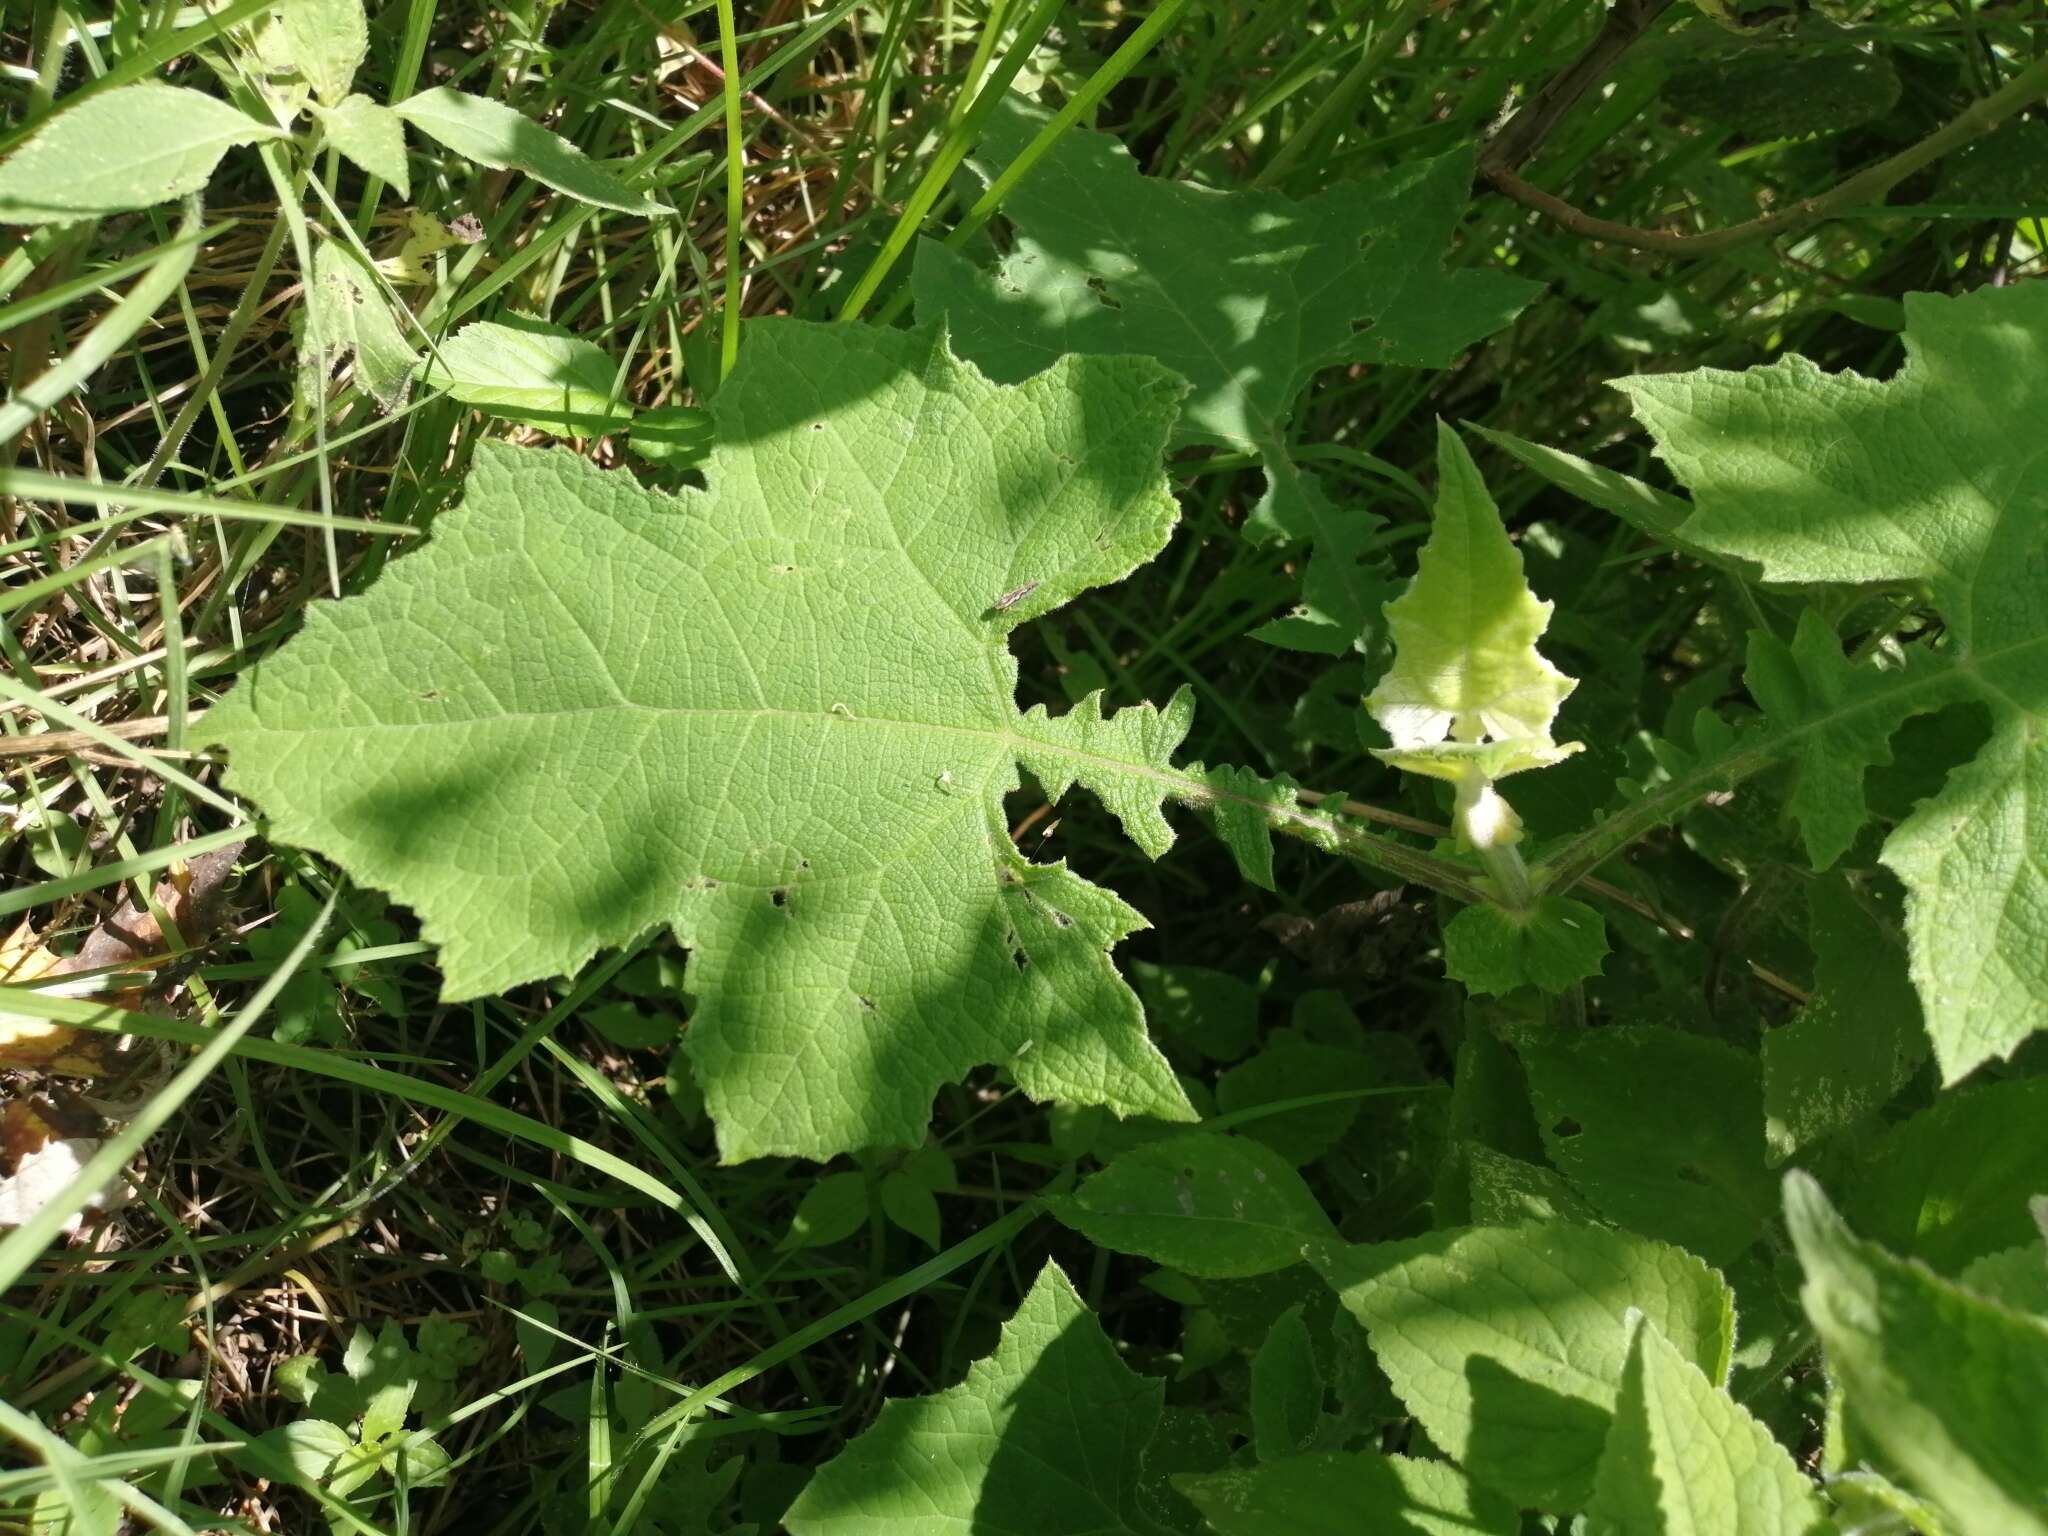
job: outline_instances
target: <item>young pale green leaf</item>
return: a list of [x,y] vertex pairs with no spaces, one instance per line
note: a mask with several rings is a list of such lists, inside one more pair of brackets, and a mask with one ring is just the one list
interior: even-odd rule
[[790,1536],[937,1536],[941,1532],[995,1530],[1041,1533],[1045,1536],[1164,1536],[1139,1501],[1143,1451],[1160,1424],[1164,1385],[1128,1370],[1059,1267],[1048,1262],[991,1355],[971,1366],[962,1384],[928,1397],[886,1401],[876,1422],[816,1473],[783,1519]]
[[1370,1335],[1376,1357],[1402,1400],[1434,1440],[1474,1479],[1524,1505],[1554,1511],[1576,1510],[1587,1502],[1618,1397],[1628,1350],[1626,1316],[1631,1307],[1646,1315],[1710,1381],[1725,1379],[1733,1341],[1732,1298],[1721,1277],[1699,1260],[1664,1244],[1618,1231],[1556,1223],[1440,1232],[1404,1241],[1353,1247],[1325,1255],[1317,1265]]
[[1297,1303],[1279,1316],[1250,1363],[1250,1405],[1255,1451],[1262,1462],[1278,1461],[1310,1449],[1320,1427],[1325,1393],[1324,1380],[1316,1362],[1312,1337]]
[[1202,1278],[1241,1278],[1277,1271],[1302,1262],[1305,1248],[1328,1243],[1336,1235],[1324,1211],[1290,1164],[1271,1149],[1250,1139],[1203,1132],[1190,1132],[1125,1151],[1072,1195],[1047,1202],[1054,1215],[1104,1248],[1142,1255],[1162,1264]]
[[558,327],[523,317],[507,322],[475,321],[441,342],[423,377],[426,387],[445,389],[455,399],[498,417],[541,428],[562,436],[595,436],[627,427],[633,419],[633,407],[613,397],[618,368],[601,348]]
[[1974,1259],[2036,1238],[2029,1201],[2048,1190],[2048,1079],[2031,1078],[1991,1084],[1948,1095],[1891,1130],[1858,1160],[1855,1181],[1845,1193],[1846,1214],[1871,1240],[1953,1276]]
[[393,110],[356,93],[329,107],[315,109],[327,140],[359,168],[392,186],[402,198],[410,198],[410,180],[404,140],[403,121]]
[[283,0],[274,13],[292,64],[322,103],[337,104],[346,98],[368,48],[368,24],[362,0]]
[[1927,1043],[1900,943],[1845,880],[1838,877],[1812,880],[1808,886],[1809,929],[1817,960],[1812,997],[1790,1021],[1766,1032],[1761,1047],[1767,1139],[1772,1162],[1782,1162],[1796,1152],[1867,1119],[1901,1091],[1926,1058]]
[[1672,1242],[1720,1266],[1730,1263],[1761,1235],[1777,1211],[1776,1188],[1765,1167],[1760,1068],[1755,1056],[1716,1040],[1657,1026],[1624,1026],[1561,1035],[1522,1052],[1549,1158],[1605,1216],[1637,1232]]
[[356,1441],[342,1426],[318,1419],[300,1419],[265,1433],[259,1443],[275,1457],[300,1486],[311,1488],[322,1486],[342,1461],[356,1449]]
[[1597,911],[1571,898],[1547,895],[1528,908],[1511,911],[1487,902],[1462,908],[1444,928],[1445,972],[1476,993],[1501,995],[1530,984],[1555,995],[1598,973],[1608,951],[1604,922]]
[[504,104],[442,86],[417,93],[392,108],[400,117],[457,155],[488,168],[517,170],[555,190],[592,205],[652,218],[674,212],[648,194],[633,192],[608,169],[586,157],[580,149]]
[[1193,1501],[1217,1536],[1472,1536],[1515,1536],[1522,1528],[1518,1511],[1506,1499],[1473,1484],[1445,1463],[1402,1456],[1331,1452],[1295,1457],[1254,1468],[1176,1477],[1173,1484]]
[[[1018,234],[1013,251],[992,275],[936,243],[920,246],[912,283],[921,320],[946,319],[958,350],[999,380],[1022,379],[1063,354],[1145,355],[1165,362],[1194,386],[1176,439],[1258,454],[1268,467],[1268,492],[1253,521],[1255,533],[1315,545],[1304,581],[1304,608],[1263,636],[1299,648],[1342,655],[1377,625],[1386,578],[1360,559],[1379,519],[1338,505],[1287,455],[1289,425],[1296,401],[1317,371],[1358,360],[1435,368],[1510,321],[1537,292],[1535,285],[1491,271],[1443,271],[1440,256],[1468,202],[1473,162],[1469,151],[1409,163],[1375,181],[1340,183],[1302,203],[1263,190],[1227,192],[1144,176],[1121,145],[1108,136],[1070,128],[1009,193],[1002,208]],[[992,120],[970,164],[986,181],[1016,158],[1044,121],[1039,111],[1012,100]]]
[[305,627],[210,713],[206,730],[232,750],[230,782],[268,810],[277,839],[315,848],[415,908],[441,953],[446,995],[467,998],[577,969],[596,952],[666,924],[689,946],[694,1013],[684,1042],[729,1159],[922,1143],[937,1086],[981,1063],[999,1062],[1031,1096],[1185,1120],[1193,1113],[1106,952],[1142,922],[1129,906],[1060,865],[1028,862],[1007,836],[1003,802],[1025,760],[1045,786],[1074,780],[1103,795],[1149,852],[1171,840],[1159,800],[1209,792],[1169,763],[1193,706],[1019,713],[1009,630],[1131,570],[1163,546],[1176,516],[1160,459],[1182,386],[1148,360],[1072,358],[1018,387],[992,385],[927,334],[766,321],[719,394],[707,489],[670,498],[565,453],[482,445],[460,507],[441,515],[426,549],[394,564],[364,597],[311,609]]
[[281,135],[212,95],[147,80],[98,94],[68,108],[63,106],[0,165],[0,224],[41,224],[89,218],[152,206],[202,189],[229,148]]
[[[1740,374],[1715,371],[1621,381],[1663,456],[1695,494],[1686,536],[1708,547],[1761,562],[1766,579],[1785,582],[1924,583],[1948,624],[1947,667],[1932,667],[1860,702],[1899,720],[1898,694],[1911,690],[1916,708],[1972,697],[1991,713],[1992,739],[1890,835],[1882,857],[1906,885],[1911,969],[1944,1078],[1954,1083],[1986,1060],[2007,1055],[2048,1018],[2048,865],[2034,852],[2048,841],[2048,549],[2040,534],[2048,497],[2048,464],[2033,450],[2048,374],[2048,287],[2021,284],[1953,297],[1907,295],[1906,365],[1888,381],[1825,373],[1798,356]],[[1806,756],[1805,771],[1833,771],[1836,794],[1854,794],[1868,744]]]
[[1812,1178],[1795,1172],[1784,1181],[1788,1223],[1806,1275],[1803,1298],[1860,1441],[1875,1446],[1903,1482],[1942,1510],[1959,1531],[2024,1535],[2048,1531],[2048,1417],[2039,1408],[2048,1398],[2048,1319],[2009,1310],[1851,1233]]
[[293,316],[300,342],[296,405],[302,431],[306,428],[322,381],[341,363],[352,360],[355,383],[387,412],[402,402],[419,361],[378,281],[358,260],[352,250],[338,242],[321,239],[316,246],[312,279],[305,287],[305,306]]
[[1587,1536],[1818,1536],[1830,1530],[1814,1487],[1767,1428],[1640,1315],[1634,1324],[1613,1424],[1600,1460],[1586,1517]]
[[1536,599],[1527,586],[1522,561],[1469,453],[1449,426],[1438,423],[1439,490],[1431,533],[1418,558],[1418,573],[1405,592],[1385,609],[1396,661],[1367,699],[1367,709],[1395,743],[1393,751],[1376,754],[1398,766],[1455,780],[1466,776],[1469,753],[1444,754],[1441,747],[1493,746],[1481,769],[1489,780],[1557,760],[1578,745],[1557,746],[1550,733],[1559,707],[1576,685],[1538,653],[1536,642],[1547,626],[1553,605]]

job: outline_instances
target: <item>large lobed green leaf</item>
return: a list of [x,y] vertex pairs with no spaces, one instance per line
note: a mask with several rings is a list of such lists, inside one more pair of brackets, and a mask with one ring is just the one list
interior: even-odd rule
[[[1803,722],[1799,798],[1813,854],[1823,862],[1838,853],[1863,819],[1861,774],[1882,755],[1884,732],[1909,715],[1963,697],[1982,703],[1994,724],[1990,741],[1889,836],[1882,856],[1906,885],[1911,970],[1944,1079],[1954,1082],[2048,1024],[2048,839],[2048,460],[2037,450],[2048,382],[2048,286],[2027,284],[1957,296],[1907,295],[1906,365],[1888,381],[1825,373],[1798,356],[1740,374],[1711,370],[1620,383],[1696,502],[1685,537],[1711,549],[1757,561],[1770,582],[1898,584],[1926,592],[1947,623],[1946,665],[1919,665],[1881,687],[1846,675],[1809,624],[1793,647],[1813,700]],[[1782,653],[1759,681],[1782,715],[1791,689]]]
[[[1370,182],[1341,182],[1303,202],[1255,189],[1225,192],[1143,175],[1123,146],[1107,135],[1069,129],[1012,190],[1002,208],[1018,233],[1013,251],[992,274],[936,243],[919,248],[913,282],[920,319],[947,321],[959,352],[1000,380],[1022,379],[1067,353],[1153,356],[1193,385],[1176,440],[1256,453],[1266,465],[1269,489],[1252,525],[1262,536],[1314,543],[1300,610],[1261,631],[1262,639],[1327,654],[1342,654],[1377,627],[1385,577],[1361,560],[1380,522],[1363,511],[1341,508],[1288,455],[1289,426],[1296,401],[1317,371],[1350,361],[1445,367],[1461,349],[1506,325],[1537,292],[1537,285],[1498,272],[1442,269],[1441,255],[1468,201],[1473,161],[1468,150],[1409,163]],[[1036,110],[1011,102],[995,116],[970,164],[987,180],[1017,157],[1043,122]]]
[[692,950],[686,986],[697,1002],[685,1039],[728,1159],[920,1142],[935,1089],[980,1063],[1001,1063],[1031,1095],[1183,1120],[1192,1112],[1106,952],[1143,920],[1063,865],[1026,861],[1008,838],[1002,807],[1022,760],[1055,795],[1075,781],[1102,795],[1140,846],[1156,857],[1173,839],[1160,802],[1192,782],[1168,765],[1191,717],[1187,699],[1103,715],[1092,697],[1063,718],[1017,710],[1008,631],[1153,556],[1176,518],[1160,467],[1182,385],[1146,359],[1070,358],[1018,387],[992,385],[930,335],[769,321],[750,331],[746,357],[719,394],[707,490],[670,498],[563,453],[482,446],[460,507],[441,517],[428,548],[394,565],[364,597],[311,609],[304,630],[213,711],[207,730],[232,750],[231,783],[266,809],[279,839],[314,848],[415,908],[442,955],[447,996],[460,999],[575,970],[596,952],[668,924]]

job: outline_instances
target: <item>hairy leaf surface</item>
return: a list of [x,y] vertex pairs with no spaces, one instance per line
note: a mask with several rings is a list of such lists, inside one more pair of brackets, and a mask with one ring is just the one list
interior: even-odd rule
[[[1993,717],[1992,739],[1890,835],[1883,857],[1905,883],[1912,972],[1944,1079],[1954,1082],[2048,1024],[2048,868],[2037,852],[2048,840],[2048,459],[2037,451],[2048,369],[2048,287],[2024,284],[1954,297],[1907,295],[1906,367],[1886,382],[1826,373],[1797,356],[1739,374],[1713,370],[1621,382],[1696,504],[1683,533],[1704,546],[1758,561],[1771,582],[1900,583],[1924,588],[1947,622],[1949,667],[1928,667],[1914,686],[1861,691],[1846,677],[1830,683],[1846,693],[1812,723],[1828,732],[1802,760],[1804,820],[1816,857],[1832,858],[1860,815],[1819,817],[1812,774],[1823,773],[1839,808],[1859,806],[1861,773],[1882,747],[1856,725],[1859,710],[1890,723],[1961,696],[1979,699]],[[1833,669],[1807,668],[1808,680],[1827,681]]]
[[[1341,655],[1377,625],[1384,575],[1359,559],[1380,520],[1340,506],[1288,456],[1289,423],[1298,397],[1318,370],[1351,361],[1444,367],[1460,349],[1506,325],[1537,292],[1536,285],[1492,271],[1444,271],[1440,257],[1468,201],[1473,166],[1469,151],[1409,163],[1370,182],[1344,182],[1300,203],[1263,190],[1220,191],[1148,176],[1113,137],[1070,129],[1007,196],[1002,209],[1017,231],[1016,247],[992,275],[936,243],[920,247],[913,281],[921,319],[947,319],[959,351],[1001,380],[1022,379],[1064,354],[1146,355],[1166,363],[1194,386],[1176,439],[1257,454],[1267,466],[1268,489],[1253,526],[1262,536],[1314,543],[1301,611],[1268,627],[1261,637],[1302,649]],[[1033,108],[1005,104],[970,162],[987,180],[1016,157],[1043,121]]]
[[227,149],[281,135],[223,101],[202,92],[146,80],[117,88],[59,110],[0,165],[0,224],[40,224],[82,219],[154,205],[197,191],[206,184]]
[[413,906],[442,955],[446,996],[468,998],[575,970],[594,954],[666,923],[692,950],[686,986],[697,1003],[685,1039],[728,1159],[921,1142],[935,1089],[979,1063],[1000,1062],[1032,1096],[1184,1120],[1193,1114],[1106,952],[1142,920],[1121,901],[1060,865],[1027,862],[1009,840],[1002,808],[1022,760],[1055,796],[1076,781],[1101,794],[1142,849],[1157,857],[1173,839],[1160,802],[1194,783],[1168,764],[1191,719],[1188,698],[1104,716],[1092,697],[1063,717],[1017,710],[1007,632],[1154,555],[1176,517],[1159,465],[1182,385],[1146,359],[1074,358],[1015,388],[990,384],[929,335],[771,321],[750,329],[747,357],[719,393],[707,491],[667,497],[564,453],[482,446],[460,505],[363,597],[311,609],[305,629],[213,712],[208,730],[232,750],[231,782],[270,812],[277,837],[314,848]]
[[1399,1242],[1358,1246],[1325,1256],[1318,1265],[1368,1331],[1376,1356],[1409,1410],[1474,1479],[1530,1507],[1572,1511],[1587,1503],[1620,1388],[1629,1346],[1625,1318],[1631,1307],[1651,1318],[1686,1358],[1717,1383],[1725,1377],[1733,1332],[1732,1300],[1722,1279],[1698,1259],[1659,1242],[1595,1227],[1551,1224],[1447,1231]]
[[1858,1437],[1878,1447],[1907,1484],[1943,1509],[1959,1531],[2013,1534],[2048,1532],[2048,1418],[2039,1409],[2048,1398],[2048,1320],[2006,1308],[1855,1236],[1810,1177],[1795,1172],[1785,1183],[1788,1223],[1806,1275],[1803,1297]]
[[1817,1536],[1828,1528],[1814,1487],[1764,1426],[1644,1318],[1636,1317],[1613,1426],[1602,1455],[1587,1516],[1588,1536]]

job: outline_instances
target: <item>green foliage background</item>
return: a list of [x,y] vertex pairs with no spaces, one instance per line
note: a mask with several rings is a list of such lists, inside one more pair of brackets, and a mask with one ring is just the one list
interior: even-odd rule
[[2040,18],[1997,4],[1039,3],[240,0],[212,8],[34,3],[8,10],[0,182],[0,915],[0,1129],[0,1524],[74,1536],[143,1528],[465,1532],[1786,1533],[2048,1531],[2048,873],[2048,493],[2035,443],[2048,334]]

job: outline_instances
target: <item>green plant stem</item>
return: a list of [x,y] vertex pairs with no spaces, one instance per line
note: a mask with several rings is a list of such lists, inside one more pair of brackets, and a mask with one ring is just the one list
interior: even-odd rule
[[1058,138],[1090,111],[1146,56],[1177,19],[1188,0],[1165,0],[1088,80],[1013,161],[992,182],[946,239],[947,246],[959,247],[985,226],[1012,190],[1050,150]]
[[743,142],[741,135],[741,76],[737,57],[736,26],[732,0],[717,0],[727,149],[726,170],[725,286],[720,356],[720,380],[730,374],[738,354],[742,291],[741,264],[745,190]]
[[[1997,91],[1972,103],[1944,126],[1903,151],[1845,179],[1827,192],[1797,201],[1778,212],[1718,230],[1688,235],[1640,228],[1588,215],[1554,194],[1538,189],[1505,165],[1483,167],[1483,173],[1507,196],[1550,217],[1564,228],[1585,238],[1677,257],[1700,258],[1719,256],[1748,243],[1802,230],[1848,210],[1876,203],[1899,182],[1984,134],[2048,90],[2048,58],[2030,65]],[[1901,207],[1898,214],[1910,215],[1911,207]]]
[[950,123],[945,141],[913,192],[880,251],[863,274],[841,308],[840,321],[856,319],[917,234],[962,161],[978,141],[983,126],[1060,10],[1063,0],[1043,0],[1027,20],[1014,43],[967,110]]

